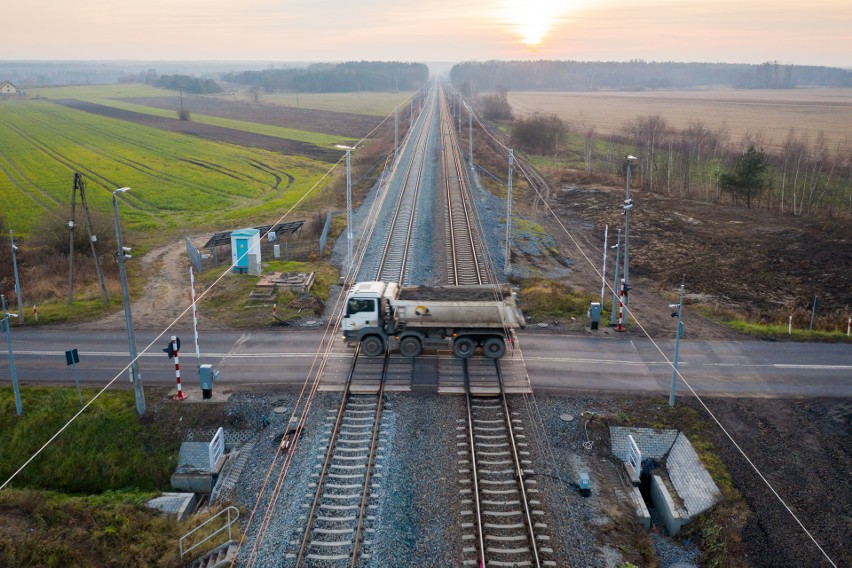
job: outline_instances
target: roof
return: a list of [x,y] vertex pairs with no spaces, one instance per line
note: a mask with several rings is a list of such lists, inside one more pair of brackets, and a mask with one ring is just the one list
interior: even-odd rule
[[[298,231],[303,225],[305,221],[299,221],[254,227],[253,229],[258,230],[263,236],[269,232],[274,232],[277,234],[292,234]],[[213,235],[202,248],[206,249],[225,244],[230,244],[230,240],[232,231],[226,231],[224,232],[218,232]],[[244,231],[244,229],[238,231]]]

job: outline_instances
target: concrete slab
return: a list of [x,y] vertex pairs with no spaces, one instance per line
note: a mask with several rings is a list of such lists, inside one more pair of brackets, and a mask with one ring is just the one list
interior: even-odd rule
[[197,504],[197,498],[195,493],[187,492],[168,492],[148,501],[145,505],[149,508],[157,510],[167,515],[172,516],[178,521],[182,521],[191,516],[194,511]]

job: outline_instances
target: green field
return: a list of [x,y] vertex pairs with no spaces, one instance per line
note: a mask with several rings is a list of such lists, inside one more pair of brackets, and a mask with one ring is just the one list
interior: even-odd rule
[[122,221],[129,230],[160,231],[164,229],[220,225],[222,220],[274,219],[311,189],[329,167],[309,159],[210,141],[111,119],[40,101],[16,101],[0,104],[0,198],[3,204],[3,213],[18,234],[27,235],[51,218],[57,221],[67,218],[73,173],[81,172],[86,180],[90,207],[105,213],[111,213],[111,190],[128,185],[132,190],[121,197]]
[[[144,114],[174,119],[177,114],[171,110],[124,102],[116,99],[136,97],[173,97],[175,92],[139,84],[109,85],[96,85],[46,88],[38,90],[38,96],[56,100],[65,99],[75,99]],[[327,147],[340,144],[353,145],[358,140],[339,136],[258,123],[193,113],[190,118],[194,122],[317,145]]]

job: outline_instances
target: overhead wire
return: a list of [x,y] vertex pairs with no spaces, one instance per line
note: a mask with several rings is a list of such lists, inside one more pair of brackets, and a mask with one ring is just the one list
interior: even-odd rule
[[[667,356],[634,314],[631,314],[640,330],[650,341],[666,362],[673,370],[707,413],[781,504],[831,565],[836,568],[835,563],[795,513],[758,468],[706,404],[700,396],[683,376],[680,371]],[[546,208],[575,246],[580,254],[598,276],[602,276],[595,263],[593,263],[572,234],[562,222],[533,183],[529,185],[544,204]],[[498,140],[480,120],[478,115],[474,115],[476,121],[487,135],[502,148],[508,152],[509,148],[502,141]],[[607,281],[606,285],[610,292],[616,293]],[[525,175],[530,182],[530,177],[523,168],[519,168]]]
[[[325,370],[334,342],[327,340],[330,331],[334,335],[341,322],[346,294],[346,285],[338,297],[314,360],[314,365],[320,352],[324,352],[313,380],[311,389],[299,415],[299,428],[305,424],[319,384],[319,380]],[[392,163],[391,173],[384,177],[391,155],[389,152],[385,159],[385,167],[378,183],[377,196],[368,212],[366,223],[368,230],[361,233],[356,250],[360,252],[357,261],[354,259],[344,278],[344,283],[351,282],[351,277],[359,271],[366,253],[365,243],[369,241],[377,223],[378,216],[388,192],[389,185],[396,169],[397,162]],[[299,439],[297,435],[281,467],[262,521],[247,561],[247,565],[253,565],[257,558],[257,554],[274,513],[274,507],[286,478],[292,458],[298,448]],[[275,465],[275,460],[273,460],[260,493],[259,493],[245,530],[237,548],[232,565],[236,561],[270,477],[271,472]],[[292,421],[298,409],[305,386],[311,381],[314,366],[313,364],[303,384],[302,392],[294,407],[290,420]],[[402,149],[408,142],[410,129],[403,141]],[[416,95],[416,92],[397,107],[393,111]],[[381,189],[384,181],[384,191]]]

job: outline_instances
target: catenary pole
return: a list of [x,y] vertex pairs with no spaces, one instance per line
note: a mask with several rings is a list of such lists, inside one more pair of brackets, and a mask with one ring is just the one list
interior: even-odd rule
[[7,313],[6,308],[5,295],[0,295],[2,302],[2,309],[3,313],[2,326],[5,329],[7,340],[10,364],[10,371],[13,387],[17,415],[22,415],[22,406],[19,387],[17,377],[13,351],[11,340],[11,327],[9,323],[10,315]]
[[14,242],[14,236],[13,231],[10,227],[10,237],[14,270],[15,286],[15,290],[18,307],[18,313],[19,323],[24,322],[24,317],[21,286],[20,283],[19,274],[16,256],[17,247]]
[[610,326],[616,326],[617,311],[616,309],[619,290],[618,286],[619,278],[620,247],[621,239],[621,229],[618,228],[617,244],[612,247],[616,249],[615,270],[614,272],[613,295]]
[[600,302],[602,307],[604,304],[605,287],[606,267],[606,261],[608,245],[608,225],[605,225],[604,245],[603,250],[602,273],[601,301]]
[[512,192],[513,170],[514,161],[513,154],[513,149],[509,149],[508,158],[508,173],[507,196],[506,233],[506,241],[505,254],[504,273],[508,275],[511,271],[511,247],[512,241],[511,237],[512,231]]
[[684,285],[681,283],[680,290],[680,297],[678,305],[676,338],[673,362],[673,368],[669,401],[669,406],[674,408],[675,402],[675,393],[677,376],[677,372],[679,352],[679,344],[683,329],[682,318],[682,313],[684,289]]

